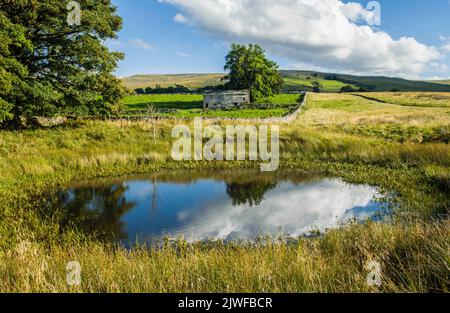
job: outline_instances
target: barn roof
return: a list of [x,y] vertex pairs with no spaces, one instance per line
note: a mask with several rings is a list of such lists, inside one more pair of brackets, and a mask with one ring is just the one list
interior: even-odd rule
[[214,91],[210,90],[212,91],[205,91],[204,94],[209,94],[232,95],[243,94],[247,95],[249,94],[249,90],[222,90]]

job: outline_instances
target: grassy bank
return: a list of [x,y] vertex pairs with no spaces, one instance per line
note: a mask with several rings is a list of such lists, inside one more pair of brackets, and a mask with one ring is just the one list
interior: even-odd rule
[[[170,133],[174,121],[138,122],[83,121],[52,128],[0,133],[0,291],[7,291],[231,291],[449,291],[448,212],[450,205],[450,150],[445,132],[450,123],[449,109],[431,106],[418,108],[373,101],[356,96],[332,94],[315,94],[310,97],[305,111],[290,125],[281,125],[281,167],[294,171],[314,172],[330,176],[339,176],[350,182],[372,184],[395,194],[398,208],[396,217],[387,224],[365,223],[331,231],[316,238],[300,239],[292,245],[280,244],[245,246],[226,245],[222,243],[189,245],[183,243],[160,250],[135,249],[128,251],[100,242],[93,236],[88,237],[73,229],[61,229],[56,221],[63,212],[51,206],[55,190],[67,187],[73,182],[93,178],[153,172],[163,169],[194,169],[233,170],[237,168],[257,168],[257,162],[175,162],[170,159],[171,140]],[[365,282],[368,271],[363,267],[370,258],[382,264],[383,284],[378,288],[368,287]],[[66,282],[66,263],[73,260],[80,261],[82,268],[82,286],[68,288]]]

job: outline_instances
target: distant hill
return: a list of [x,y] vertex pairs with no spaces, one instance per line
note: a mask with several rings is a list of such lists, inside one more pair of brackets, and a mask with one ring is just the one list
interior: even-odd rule
[[132,89],[150,87],[155,88],[157,84],[164,88],[176,85],[182,85],[189,88],[199,88],[207,86],[213,86],[222,84],[221,80],[226,74],[161,74],[163,75],[155,74],[151,74],[149,75],[136,75],[128,77],[122,78],[121,79],[123,83],[127,88]]
[[[324,73],[309,71],[301,71],[283,70],[279,72],[286,80],[293,79],[298,79],[302,81],[306,80],[309,82],[315,81],[336,82],[346,85],[351,85],[370,91],[383,92],[395,90],[402,91],[417,91],[440,92],[450,92],[450,85],[446,85],[441,83],[436,83],[421,81],[415,81],[398,78],[375,76],[359,76],[343,74]],[[325,85],[323,91],[329,91]]]
[[430,80],[432,81],[427,81],[432,83],[441,84],[450,85],[450,80]]
[[[305,90],[310,92],[313,88],[313,83],[318,81],[322,92],[339,92],[343,86],[349,85],[356,89],[378,92],[394,91],[416,91],[439,92],[450,92],[450,81],[415,81],[398,78],[371,76],[360,76],[343,74],[323,73],[311,71],[281,70],[280,73],[285,81],[284,91],[300,91]],[[223,84],[222,79],[226,74],[215,73],[211,74],[163,74],[137,75],[120,79],[127,88],[132,89],[150,87],[154,88],[159,84],[162,88],[173,86],[177,84],[193,89]]]

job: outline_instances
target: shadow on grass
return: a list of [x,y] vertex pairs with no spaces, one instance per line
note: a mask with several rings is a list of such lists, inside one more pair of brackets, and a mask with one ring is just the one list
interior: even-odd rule
[[203,107],[203,102],[201,101],[189,101],[183,102],[185,101],[179,102],[146,102],[131,104],[128,105],[128,109],[131,110],[146,110],[153,106],[153,108],[158,109],[202,109]]

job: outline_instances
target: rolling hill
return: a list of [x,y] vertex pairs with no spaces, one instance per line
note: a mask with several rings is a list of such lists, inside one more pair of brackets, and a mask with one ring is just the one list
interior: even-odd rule
[[[313,81],[325,82],[323,91],[333,91],[329,89],[337,88],[336,82],[340,83],[343,85],[351,85],[368,91],[383,92],[395,90],[402,91],[417,91],[440,92],[450,92],[450,85],[448,85],[422,81],[415,81],[398,78],[385,77],[379,76],[360,76],[344,74],[323,73],[310,71],[300,71],[282,70],[280,72],[284,79],[288,81],[294,79]],[[334,88],[327,87],[326,83],[331,84]]]
[[[422,81],[415,81],[398,78],[375,76],[360,76],[344,74],[324,73],[309,71],[281,70],[280,73],[285,81],[284,91],[311,91],[313,82],[318,82],[321,86],[321,92],[339,92],[342,87],[349,85],[356,89],[363,91],[385,92],[392,91],[415,91],[438,92],[450,92],[450,81],[438,81],[434,82]],[[150,87],[154,88],[158,85],[162,87],[169,87],[178,84],[193,89],[223,84],[222,79],[226,74],[215,73],[210,74],[162,74],[138,75],[127,77],[121,79],[124,85],[131,90],[138,88]]]
[[430,81],[427,81],[432,83],[441,84],[450,85],[450,80],[434,80]]
[[128,77],[122,78],[121,79],[123,83],[127,88],[132,89],[150,87],[155,88],[157,84],[163,87],[169,87],[178,84],[192,89],[222,84],[221,80],[226,74],[212,74],[162,74],[136,75]]

